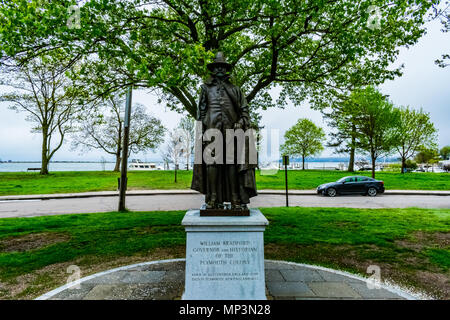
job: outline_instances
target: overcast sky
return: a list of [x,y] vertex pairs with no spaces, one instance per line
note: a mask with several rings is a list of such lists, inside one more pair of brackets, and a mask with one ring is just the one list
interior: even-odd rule
[[[435,21],[428,24],[428,32],[415,46],[408,49],[402,48],[398,59],[395,65],[405,63],[404,76],[385,83],[380,88],[383,93],[390,95],[390,99],[396,105],[410,106],[414,108],[422,108],[431,115],[432,120],[439,131],[439,147],[450,144],[450,67],[443,69],[434,64],[434,60],[438,58],[444,53],[450,53],[450,34],[440,32],[441,26],[439,22]],[[25,113],[18,113],[8,109],[8,103],[0,103],[0,160],[40,160],[41,146],[41,135],[30,132],[32,125],[25,120]],[[262,112],[262,123],[268,130],[273,129],[280,131],[280,143],[284,142],[281,135],[300,118],[308,118],[324,128],[327,133],[330,131],[319,112],[310,109],[306,103],[300,106],[291,105],[283,110],[277,109],[272,109]],[[182,116],[166,109],[164,105],[158,105],[156,97],[143,91],[134,91],[133,96],[133,102],[144,104],[150,113],[161,119],[164,125],[170,129],[175,127]],[[98,161],[103,156],[108,160],[114,160],[111,156],[96,150],[86,153],[70,150],[70,143],[67,142],[55,155],[53,160],[75,160]],[[132,155],[132,158],[139,158],[145,161],[160,161],[160,150],[144,154]],[[333,156],[333,149],[326,149],[321,156]]]

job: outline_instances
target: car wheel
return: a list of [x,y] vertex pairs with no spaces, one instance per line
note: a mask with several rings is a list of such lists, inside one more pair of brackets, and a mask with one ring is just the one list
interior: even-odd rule
[[331,197],[335,197],[337,193],[335,188],[330,188],[328,189],[327,190],[327,195]]
[[368,195],[372,197],[376,196],[377,194],[377,189],[373,187],[370,187],[367,192]]

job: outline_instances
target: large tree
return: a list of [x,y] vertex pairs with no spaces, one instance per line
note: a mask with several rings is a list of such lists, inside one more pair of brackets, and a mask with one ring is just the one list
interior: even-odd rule
[[427,172],[428,170],[428,165],[432,165],[438,162],[439,162],[439,152],[437,148],[431,147],[433,148],[428,148],[424,146],[420,146],[419,148],[419,152],[416,154],[415,159],[417,163],[422,164],[426,164]]
[[35,125],[31,131],[40,134],[42,138],[41,149],[41,163],[40,174],[45,175],[49,173],[49,164],[55,153],[60,149],[67,134],[72,128],[73,122],[76,113],[78,109],[77,96],[71,82],[60,69],[60,62],[47,57],[39,57],[34,59],[29,63],[18,68],[9,69],[2,74],[0,81],[0,85],[5,85],[11,89],[0,95],[0,101],[11,102],[10,109],[27,113],[26,120],[31,122]]
[[347,110],[353,117],[352,123],[347,125],[355,126],[356,137],[358,149],[370,155],[372,166],[372,177],[375,178],[375,170],[376,160],[383,155],[387,155],[391,153],[396,144],[397,134],[396,127],[399,123],[400,113],[387,98],[375,88],[368,86],[369,87],[354,90],[350,96],[349,103],[350,107]]
[[336,100],[332,105],[332,111],[328,112],[324,110],[323,113],[327,120],[330,127],[335,129],[335,131],[330,133],[331,140],[327,144],[328,147],[335,148],[337,153],[345,153],[349,154],[348,172],[353,172],[355,163],[355,155],[357,147],[356,134],[356,127],[353,121],[354,116],[351,111],[351,106],[347,98],[336,99]]
[[[442,32],[446,33],[450,31],[450,1],[446,0],[445,1],[438,2],[440,3],[434,5],[434,18],[440,20],[442,24]],[[440,59],[435,60],[435,63],[439,66],[443,68],[444,68],[450,65],[450,53],[443,53]]]
[[408,107],[399,108],[400,116],[396,126],[397,136],[396,146],[395,147],[400,156],[402,165],[401,172],[404,173],[406,166],[406,160],[409,159],[416,154],[421,146],[425,146],[429,148],[436,147],[436,139],[437,141],[436,132],[437,132],[430,118],[429,113],[425,113],[421,110],[415,110]]
[[[424,23],[428,9],[439,0],[340,0],[289,0],[283,1],[261,0],[244,1],[240,0],[149,0],[85,0],[79,10],[67,10],[78,1],[72,0],[43,1],[39,0],[12,0],[0,3],[0,63],[7,64],[13,60],[25,65],[32,57],[63,48],[70,62],[66,66],[73,76],[95,96],[104,95],[127,86],[153,88],[173,110],[185,110],[195,117],[197,104],[196,97],[200,82],[207,74],[206,65],[218,50],[223,51],[233,66],[234,81],[243,88],[252,109],[286,105],[288,99],[298,105],[308,97],[318,107],[337,92],[346,90],[352,85],[379,84],[400,74],[400,68],[389,70],[388,66],[398,57],[398,47],[414,45],[425,32]],[[278,100],[274,102],[268,91],[277,85],[282,89]],[[75,62],[82,64],[81,68],[71,68]]]
[[[72,144],[74,148],[80,147],[84,150],[99,149],[114,156],[116,161],[114,171],[120,171],[120,166],[122,154],[125,107],[125,99],[123,95],[117,94],[110,97],[101,104],[96,106],[79,117],[81,121],[73,135]],[[160,120],[153,116],[147,113],[144,106],[140,104],[134,104],[131,109],[129,142],[128,157],[132,152],[136,153],[154,149],[163,141],[165,129]]]
[[450,158],[450,146],[445,146],[440,149],[439,153],[443,160],[449,160]]
[[325,140],[325,134],[322,128],[318,127],[310,119],[299,119],[296,124],[286,131],[284,136],[285,138],[285,143],[281,147],[282,154],[294,156],[302,156],[302,169],[305,170],[305,157],[312,156],[318,154],[324,149],[323,144]]

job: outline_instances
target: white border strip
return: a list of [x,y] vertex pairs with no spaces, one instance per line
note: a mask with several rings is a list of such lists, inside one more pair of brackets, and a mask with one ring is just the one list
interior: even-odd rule
[[[116,268],[97,273],[91,275],[57,288],[38,297],[34,300],[47,300],[59,293],[74,286],[97,277],[109,274],[117,271],[121,271],[137,267],[156,264],[185,261],[185,258],[174,259],[160,260],[141,263],[134,264]],[[413,300],[434,299],[422,293],[419,293],[413,290],[409,290],[402,288],[395,284],[384,281],[383,283],[379,284],[382,288],[388,291],[408,300]],[[337,270],[315,265],[311,265],[279,260],[265,260],[265,262],[282,263],[290,265],[294,265],[312,269],[324,271],[358,280],[366,283],[369,279],[347,272]]]

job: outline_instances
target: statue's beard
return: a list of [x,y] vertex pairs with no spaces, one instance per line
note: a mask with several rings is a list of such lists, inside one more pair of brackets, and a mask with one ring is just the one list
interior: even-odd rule
[[220,72],[216,72],[215,74],[214,72],[214,76],[222,80],[226,78],[228,75],[225,73]]

